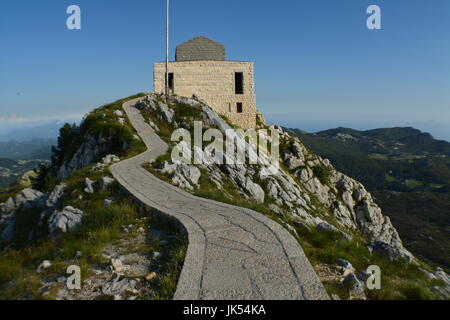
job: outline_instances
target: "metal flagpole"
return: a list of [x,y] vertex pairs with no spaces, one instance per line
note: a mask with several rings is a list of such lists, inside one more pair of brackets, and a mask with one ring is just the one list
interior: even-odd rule
[[165,83],[165,87],[166,103],[167,101],[167,100],[169,92],[169,75],[168,71],[169,57],[169,0],[166,0],[166,64]]

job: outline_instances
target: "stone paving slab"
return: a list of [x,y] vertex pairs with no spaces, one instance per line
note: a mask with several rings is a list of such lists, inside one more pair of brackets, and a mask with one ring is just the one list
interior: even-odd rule
[[134,105],[140,98],[123,103],[123,107],[128,117],[147,147],[147,151],[135,157],[119,162],[111,167],[111,172],[120,184],[124,188],[137,200],[147,207],[153,208],[166,215],[177,220],[187,232],[189,244],[174,299],[179,300],[251,300],[258,299],[281,300],[303,300],[330,299],[296,239],[279,224],[259,213],[246,208],[238,207],[194,196],[157,178],[142,167],[144,163],[152,162],[159,156],[167,152],[168,146],[144,120]]

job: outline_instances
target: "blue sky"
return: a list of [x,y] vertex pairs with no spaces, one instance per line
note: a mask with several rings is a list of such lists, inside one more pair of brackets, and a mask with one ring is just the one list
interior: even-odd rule
[[[174,58],[175,46],[198,35],[204,35],[225,45],[229,60],[250,60],[255,62],[255,80],[258,108],[264,112],[269,122],[315,131],[340,126],[362,129],[396,126],[413,126],[432,133],[435,137],[450,140],[450,0],[288,0],[284,1],[228,0],[172,0],[171,54]],[[92,0],[42,0],[38,1],[2,0],[0,14],[0,127],[19,126],[35,120],[41,121],[75,117],[103,104],[134,93],[152,90],[152,63],[164,59],[164,0],[136,0],[122,1]],[[82,30],[71,31],[66,28],[66,8],[72,4],[80,5],[82,12]],[[380,5],[382,12],[382,30],[372,31],[366,28],[366,8],[372,4]]]

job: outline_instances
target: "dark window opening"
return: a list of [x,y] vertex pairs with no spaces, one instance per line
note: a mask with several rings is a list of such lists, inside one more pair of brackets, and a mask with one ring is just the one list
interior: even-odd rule
[[243,80],[243,73],[241,72],[236,72],[235,75],[235,94],[242,94],[244,93]]
[[169,89],[173,89],[174,87],[174,73],[169,73],[168,76],[168,87]]
[[243,111],[243,103],[237,103],[237,113],[242,113]]

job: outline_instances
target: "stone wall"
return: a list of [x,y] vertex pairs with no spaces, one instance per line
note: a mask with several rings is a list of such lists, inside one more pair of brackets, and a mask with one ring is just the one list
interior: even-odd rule
[[[245,129],[256,127],[256,97],[254,93],[254,71],[252,62],[220,61],[179,61],[179,62],[169,62],[169,73],[174,73],[174,88],[173,93],[182,96],[191,97],[194,93],[198,96],[217,112],[227,117],[235,124]],[[165,90],[165,63],[154,63],[154,91],[162,94]],[[244,80],[244,94],[235,94],[235,72],[242,72]],[[242,113],[237,113],[237,103],[243,103],[243,108]]]

